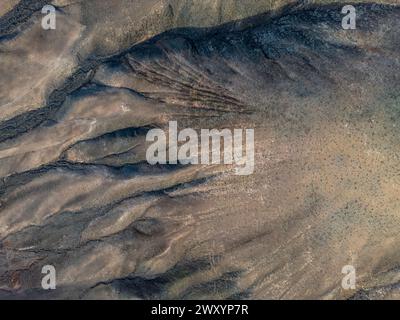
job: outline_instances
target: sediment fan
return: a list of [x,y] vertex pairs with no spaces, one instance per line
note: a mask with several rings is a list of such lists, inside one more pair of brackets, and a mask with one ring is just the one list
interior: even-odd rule
[[[41,24],[43,1],[2,1],[0,8],[0,282],[0,298],[222,299],[229,298],[265,299],[354,298],[398,298],[399,234],[399,142],[400,8],[396,0],[374,3],[352,2],[357,11],[357,29],[344,31],[341,24],[344,1],[171,1],[134,0],[106,1],[52,1],[57,10],[57,29],[43,31]],[[179,128],[214,129],[254,128],[254,174],[243,176],[232,174],[232,165],[148,164],[146,134],[153,128],[168,130],[169,121],[177,121]],[[359,290],[342,290],[342,269],[346,264],[356,267]],[[57,290],[42,290],[43,265],[54,265],[57,273]]]

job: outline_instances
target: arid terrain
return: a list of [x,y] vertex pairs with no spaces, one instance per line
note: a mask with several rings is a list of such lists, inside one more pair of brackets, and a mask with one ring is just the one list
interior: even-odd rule
[[[400,1],[189,0],[0,0],[0,299],[400,299],[400,42]],[[146,133],[153,128],[167,129],[169,121],[177,121],[180,129],[254,128],[254,174],[234,175],[235,164],[148,164]],[[349,4],[357,9],[357,29],[342,29],[342,6]],[[41,286],[44,265],[55,266],[57,289],[47,291]],[[48,3],[56,8],[56,30],[44,30],[42,7]],[[343,266],[355,266],[357,283],[354,289],[342,288]]]

